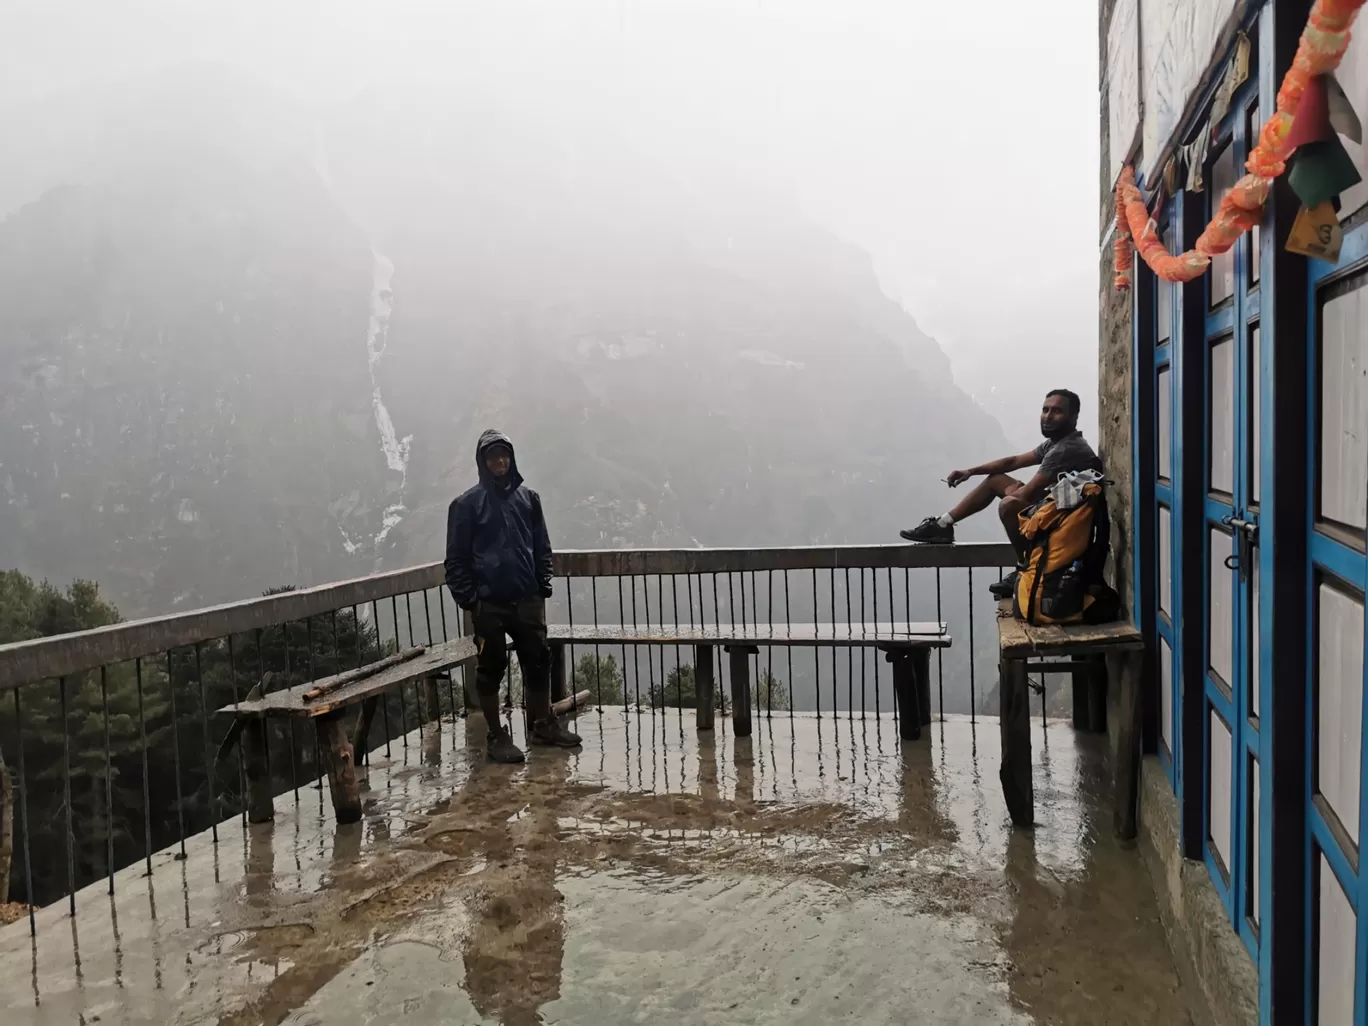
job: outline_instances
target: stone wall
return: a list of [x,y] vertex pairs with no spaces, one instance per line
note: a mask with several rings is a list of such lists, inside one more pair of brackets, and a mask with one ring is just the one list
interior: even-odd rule
[[1099,0],[1100,105],[1099,194],[1099,396],[1099,450],[1113,485],[1108,489],[1112,534],[1109,580],[1121,595],[1124,610],[1129,613],[1133,584],[1132,553],[1132,524],[1131,357],[1132,292],[1115,291],[1110,229],[1115,215],[1108,163],[1109,141],[1106,53],[1108,25],[1115,0]]

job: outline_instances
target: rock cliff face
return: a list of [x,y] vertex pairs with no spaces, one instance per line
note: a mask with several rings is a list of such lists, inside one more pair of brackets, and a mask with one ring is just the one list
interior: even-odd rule
[[497,112],[427,108],[412,98],[376,95],[305,114],[272,102],[269,129],[257,131],[237,92],[216,79],[213,87],[167,83],[122,102],[142,112],[136,141],[107,131],[80,152],[36,145],[21,182],[0,180],[0,195],[28,200],[0,221],[0,564],[38,575],[95,578],[128,614],[244,597],[281,582],[304,584],[441,557],[446,502],[474,479],[473,445],[480,428],[499,425],[515,439],[523,472],[542,493],[558,546],[797,544],[890,539],[898,527],[945,504],[939,479],[951,465],[994,455],[1006,446],[996,423],[950,383],[945,355],[878,287],[867,256],[779,204],[725,180],[694,174],[562,124],[513,130]]

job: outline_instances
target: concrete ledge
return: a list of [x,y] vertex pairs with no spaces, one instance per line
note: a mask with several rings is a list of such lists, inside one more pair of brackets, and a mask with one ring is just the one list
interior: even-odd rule
[[1180,852],[1179,806],[1157,756],[1145,756],[1142,766],[1139,845],[1157,895],[1161,916],[1180,976],[1193,995],[1200,994],[1207,1014],[1204,1021],[1221,1026],[1246,1026],[1258,1022],[1258,972],[1247,950],[1229,922],[1204,864],[1184,859]]

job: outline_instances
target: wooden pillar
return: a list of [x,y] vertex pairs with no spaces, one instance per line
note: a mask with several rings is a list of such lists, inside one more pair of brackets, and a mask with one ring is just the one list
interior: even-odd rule
[[919,740],[921,736],[921,709],[913,653],[905,649],[896,649],[886,653],[886,658],[892,667],[893,685],[897,708],[899,735],[902,740]]
[[267,756],[267,742],[266,723],[262,717],[245,717],[242,735],[242,744],[247,785],[247,816],[249,823],[263,823],[272,821],[274,816],[272,792]]
[[714,668],[715,648],[709,645],[697,645],[695,649],[695,664],[696,729],[700,731],[710,731],[714,729]]
[[315,718],[319,750],[327,770],[337,822],[343,824],[357,822],[362,813],[358,782],[355,771],[353,749],[346,735],[343,715],[340,711]]
[[1119,686],[1118,709],[1121,721],[1118,726],[1118,744],[1114,762],[1114,832],[1122,841],[1136,838],[1141,750],[1143,731],[1140,677],[1144,653],[1136,651],[1117,655]]
[[726,647],[729,654],[731,680],[733,732],[736,737],[748,737],[752,734],[749,656],[757,650],[753,647],[737,645]]
[[1030,694],[1025,659],[1002,658],[1000,662],[1000,715],[1001,757],[1000,778],[1008,810],[1014,825],[1029,828],[1034,824],[1034,804],[1031,759],[1030,713]]
[[921,727],[928,727],[932,721],[931,709],[929,664],[930,648],[916,648],[911,651],[909,658],[913,665],[916,678],[916,685]]
[[560,701],[568,696],[566,673],[567,668],[566,647],[563,643],[551,642],[549,646],[550,650],[550,678],[551,698],[552,702]]

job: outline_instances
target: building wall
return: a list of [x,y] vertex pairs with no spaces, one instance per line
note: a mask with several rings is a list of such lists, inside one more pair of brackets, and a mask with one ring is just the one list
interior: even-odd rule
[[1113,482],[1108,491],[1112,533],[1109,581],[1121,595],[1123,607],[1129,614],[1133,588],[1132,547],[1132,498],[1133,492],[1131,418],[1131,329],[1132,293],[1115,291],[1111,237],[1114,209],[1109,160],[1110,147],[1107,78],[1107,43],[1110,18],[1115,7],[1115,0],[1099,0],[1100,105],[1099,214],[1099,393],[1098,397],[1099,443],[1109,479]]

